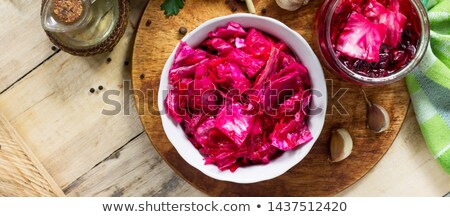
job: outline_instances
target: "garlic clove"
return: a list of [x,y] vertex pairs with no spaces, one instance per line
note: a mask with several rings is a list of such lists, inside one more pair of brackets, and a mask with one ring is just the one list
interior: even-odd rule
[[276,2],[279,6],[280,8],[291,11],[294,11],[305,5],[310,1],[308,0],[276,0]]
[[368,108],[368,114],[367,118],[368,118],[367,124],[368,128],[372,130],[376,133],[380,133],[384,131],[389,127],[390,121],[389,115],[387,111],[381,106],[376,104],[371,104],[373,105]]
[[340,128],[333,132],[332,134],[330,146],[331,158],[331,162],[337,162],[341,161],[345,159],[351,154],[353,146],[353,142],[351,137],[349,133],[346,129]]
[[367,127],[376,133],[380,133],[384,131],[388,128],[390,124],[390,120],[388,112],[381,106],[377,104],[372,103],[368,98],[364,90],[362,88],[361,90],[362,92],[368,108],[367,115]]

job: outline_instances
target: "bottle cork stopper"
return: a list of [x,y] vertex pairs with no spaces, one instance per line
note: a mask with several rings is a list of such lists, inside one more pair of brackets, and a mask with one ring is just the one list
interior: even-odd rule
[[55,0],[53,6],[53,13],[56,18],[61,22],[68,24],[73,23],[79,20],[81,17],[83,10],[83,5],[82,0]]

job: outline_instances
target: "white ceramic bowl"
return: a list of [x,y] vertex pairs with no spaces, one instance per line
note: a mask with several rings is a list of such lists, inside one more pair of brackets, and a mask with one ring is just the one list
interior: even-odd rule
[[229,171],[221,171],[214,165],[205,165],[203,157],[187,138],[180,125],[171,120],[167,115],[163,103],[169,88],[168,81],[168,76],[177,48],[175,48],[165,65],[162,73],[158,98],[158,106],[161,112],[162,123],[165,133],[178,152],[185,161],[208,176],[220,180],[238,183],[252,183],[274,178],[284,173],[303,159],[308,153],[319,136],[321,132],[324,122],[327,104],[327,94],[325,81],[322,68],[316,56],[306,41],[296,32],[292,30],[284,24],[274,19],[266,17],[247,14],[236,14],[227,16],[215,18],[207,21],[185,36],[182,40],[192,47],[197,47],[201,42],[207,38],[208,33],[214,30],[218,27],[226,26],[228,22],[236,22],[240,24],[245,28],[253,27],[269,34],[277,38],[286,43],[299,58],[309,71],[313,89],[319,91],[319,94],[313,94],[312,103],[312,108],[322,108],[320,113],[309,117],[308,126],[314,139],[302,146],[293,150],[285,152],[279,157],[264,165],[255,165],[239,168],[233,173]]

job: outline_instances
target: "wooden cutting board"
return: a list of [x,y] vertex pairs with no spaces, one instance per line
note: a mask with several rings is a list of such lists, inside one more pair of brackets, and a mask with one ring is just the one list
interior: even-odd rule
[[[172,169],[192,185],[212,196],[329,196],[334,195],[356,182],[368,172],[383,156],[389,148],[396,137],[404,120],[409,104],[409,97],[404,81],[381,87],[364,88],[371,101],[384,106],[391,116],[391,125],[388,130],[380,134],[374,134],[366,128],[366,106],[360,87],[339,79],[329,72],[324,72],[327,80],[329,105],[323,130],[320,136],[310,152],[302,161],[283,175],[274,179],[253,184],[239,184],[221,181],[210,178],[191,166],[183,160],[169,141],[163,130],[157,106],[157,95],[161,72],[166,61],[176,45],[182,37],[178,32],[179,27],[185,26],[189,31],[207,20],[216,17],[231,14],[230,8],[234,5],[238,8],[236,12],[247,12],[244,4],[232,1],[227,5],[224,0],[187,0],[184,8],[178,16],[166,18],[160,10],[162,0],[150,1],[142,17],[136,37],[133,54],[132,71],[132,78],[135,100],[141,120],[150,139],[155,148]],[[279,8],[274,0],[255,0],[257,14],[272,17],[281,21],[299,33],[311,44],[311,28],[316,11],[320,4],[320,0],[312,1],[305,7],[294,12],[285,11]],[[329,146],[331,130],[342,127],[348,129],[354,140],[354,148],[352,154],[345,160],[339,163],[329,163]],[[262,8],[266,8],[266,14],[261,13]]]

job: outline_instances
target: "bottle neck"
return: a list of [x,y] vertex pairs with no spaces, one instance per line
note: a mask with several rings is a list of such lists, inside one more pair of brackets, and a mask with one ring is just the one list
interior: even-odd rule
[[87,25],[92,17],[91,4],[97,0],[46,0],[42,11],[42,15],[41,20],[44,30],[52,32],[70,32],[75,31],[82,28]]

